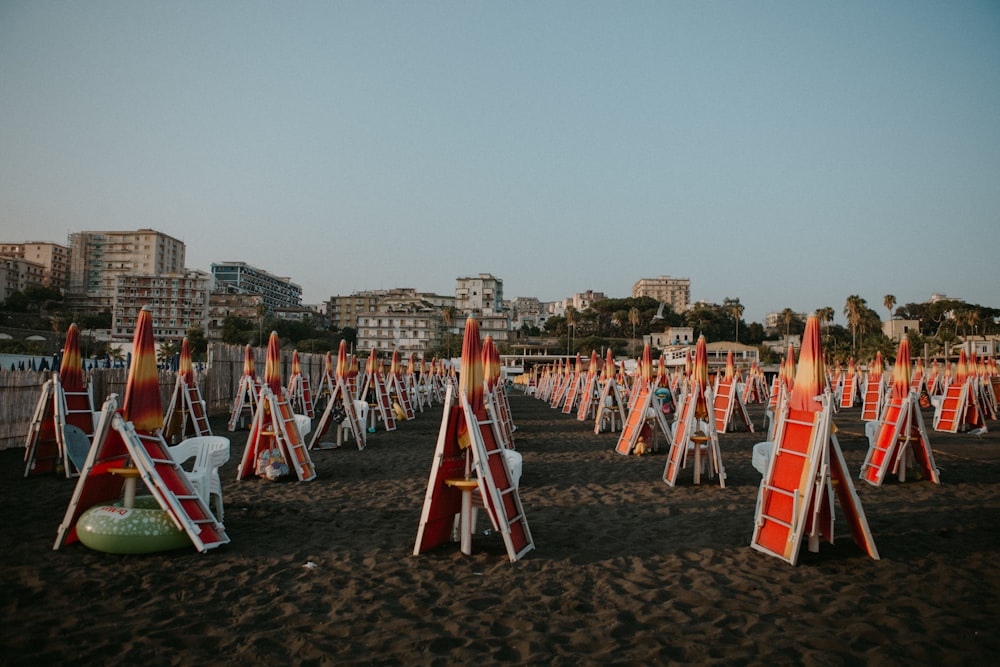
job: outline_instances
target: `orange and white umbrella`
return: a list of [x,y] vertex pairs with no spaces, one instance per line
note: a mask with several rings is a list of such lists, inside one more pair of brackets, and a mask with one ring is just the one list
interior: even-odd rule
[[184,378],[186,383],[190,388],[194,383],[194,373],[188,337],[184,337],[182,341],[178,370],[178,375]]
[[709,382],[707,347],[707,341],[702,333],[697,341],[692,370],[692,381],[701,385],[703,389],[708,386]]
[[267,350],[265,365],[264,382],[275,396],[281,396],[282,392],[281,364],[280,341],[277,331],[272,331],[270,335]]
[[893,384],[892,394],[893,398],[901,400],[907,396],[909,392],[911,376],[911,359],[908,339],[904,337],[901,339],[896,359],[894,364],[892,380]]
[[880,351],[876,353],[875,359],[873,362],[870,371],[870,376],[877,378],[881,378],[884,370],[884,364],[881,353]]
[[324,360],[324,378],[330,378],[334,377],[335,371],[334,367],[333,362],[332,352],[328,350],[325,355]]
[[245,353],[243,375],[251,378],[256,379],[255,364],[252,346],[248,344],[245,347]]
[[293,377],[298,375],[302,375],[301,363],[297,349],[293,350],[290,376]]
[[151,434],[163,426],[163,413],[152,325],[152,311],[148,306],[139,311],[133,341],[133,355],[126,383],[122,412],[123,417],[128,421],[132,422],[137,432]]
[[695,408],[695,417],[700,420],[704,420],[708,418],[709,412],[706,396],[706,391],[709,385],[708,361],[707,352],[707,344],[703,333],[697,341],[692,369],[691,380],[691,387],[700,387]]
[[966,353],[963,348],[960,352],[958,362],[954,374],[953,382],[958,383],[964,383],[968,376],[968,362]]
[[401,373],[401,369],[400,358],[398,350],[394,349],[392,353],[389,371],[389,375],[396,377],[400,377]]
[[734,361],[733,354],[732,350],[727,352],[727,358],[724,378],[726,381],[730,381],[734,380],[735,376],[735,366]]
[[502,374],[499,352],[492,336],[487,335],[484,340],[483,345],[484,377],[487,387],[493,388],[499,385]]
[[79,342],[79,333],[77,325],[74,323],[69,326],[58,373],[59,380],[65,391],[72,392],[79,392],[83,391],[82,361]]
[[653,379],[651,346],[647,343],[644,347],[639,367],[639,379],[643,384],[639,386],[650,386]]
[[346,379],[350,372],[350,365],[348,357],[346,341],[342,340],[341,339],[338,350],[338,359],[336,369],[336,373],[337,377]]
[[782,375],[782,379],[785,386],[789,391],[792,389],[796,378],[796,364],[795,351],[793,346],[789,344],[786,357],[784,363]]
[[655,383],[657,387],[665,387],[669,384],[669,380],[666,368],[666,363],[665,354],[661,354],[658,363]]
[[816,412],[822,410],[822,404],[815,398],[823,393],[825,386],[825,371],[820,334],[819,321],[816,315],[808,316],[793,384],[789,398],[789,408],[794,410]]
[[483,391],[484,387],[484,373],[479,325],[477,320],[470,316],[466,320],[461,361],[461,371],[458,383],[458,389],[465,394],[470,405],[477,416],[485,418],[485,408]]

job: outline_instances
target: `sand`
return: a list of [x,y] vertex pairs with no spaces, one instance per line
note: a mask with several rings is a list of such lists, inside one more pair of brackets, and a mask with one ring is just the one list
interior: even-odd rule
[[[880,489],[856,483],[882,560],[871,560],[855,546],[838,511],[838,538],[793,566],[749,548],[760,475],[751,467],[751,449],[761,434],[724,434],[720,440],[729,484],[693,486],[691,470],[683,470],[676,489],[661,482],[666,448],[645,458],[615,454],[616,434],[593,435],[593,422],[580,422],[534,399],[513,393],[511,401],[523,463],[520,493],[537,548],[517,563],[509,563],[501,540],[481,517],[470,557],[451,544],[414,558],[412,552],[442,411],[429,409],[390,433],[379,431],[361,453],[353,445],[313,453],[319,476],[314,482],[234,481],[247,431],[232,432],[232,458],[223,471],[229,545],[202,554],[190,549],[142,556],[110,556],[77,544],[51,549],[75,482],[53,477],[22,478],[22,450],[0,451],[0,506],[7,507],[0,663],[104,665],[293,664],[301,665],[606,664],[972,665],[994,663],[1000,654],[1000,424],[983,438],[930,433],[943,483],[890,481]],[[867,448],[858,409],[836,414],[842,448],[851,470],[858,471]],[[216,434],[227,434],[222,416],[212,419]],[[759,428],[764,411],[752,405],[751,414]]]

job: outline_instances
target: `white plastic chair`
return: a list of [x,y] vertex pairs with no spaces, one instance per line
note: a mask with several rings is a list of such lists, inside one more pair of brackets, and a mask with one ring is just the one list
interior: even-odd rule
[[[218,469],[230,459],[230,441],[224,436],[201,436],[189,438],[168,449],[174,460],[181,465],[198,494],[209,508],[214,499],[215,505],[214,512],[218,521],[223,522],[224,512],[221,481]],[[184,464],[193,458],[194,462],[189,470]]]
[[[354,405],[360,427],[363,429],[367,428],[367,423],[369,408],[369,404],[363,400],[354,400]],[[357,435],[352,432],[350,420],[345,419],[342,425],[345,433],[353,435],[357,440]]]
[[294,414],[294,419],[300,435],[300,440],[304,440],[306,435],[307,435],[311,432],[312,420],[307,415],[301,414]]
[[877,436],[881,425],[881,421],[869,421],[865,423],[865,432],[870,448],[874,447]]

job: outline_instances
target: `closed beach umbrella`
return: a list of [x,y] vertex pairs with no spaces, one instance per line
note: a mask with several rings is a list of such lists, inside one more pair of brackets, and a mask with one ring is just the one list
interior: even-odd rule
[[707,343],[704,335],[700,335],[696,345],[696,348],[692,370],[693,382],[700,384],[703,388],[708,386],[709,379],[707,349]]
[[734,362],[733,353],[730,349],[727,354],[727,359],[726,363],[724,379],[727,381],[732,381],[735,377],[735,367]]
[[281,364],[280,341],[277,331],[272,331],[269,338],[265,363],[264,382],[275,396],[281,396],[282,392]]
[[473,410],[481,419],[485,417],[485,408],[483,392],[484,384],[484,371],[482,359],[482,351],[478,321],[473,317],[468,317],[466,323],[461,361],[461,372],[458,385],[459,390],[465,394]]
[[346,341],[341,340],[338,350],[338,358],[336,370],[337,376],[345,379],[346,380],[350,372],[350,365],[348,357]]
[[695,408],[695,416],[700,420],[704,420],[708,418],[709,414],[705,391],[708,386],[708,369],[707,346],[706,340],[703,334],[699,336],[696,347],[692,369],[691,386],[699,386],[700,390]]
[[963,348],[960,352],[958,362],[954,374],[953,382],[958,383],[964,383],[968,376],[968,359],[965,351]]
[[793,346],[789,344],[782,372],[782,379],[785,387],[790,391],[793,387],[796,377],[796,366],[795,351]]
[[875,378],[881,378],[884,368],[884,363],[882,357],[881,352],[877,352],[870,371],[870,375]]
[[191,357],[189,341],[186,336],[182,341],[181,349],[178,367],[178,374],[185,379],[188,386],[192,386],[194,382],[194,371]]
[[58,373],[60,382],[66,392],[79,392],[83,391],[82,361],[80,351],[78,326],[74,323],[69,326]]
[[498,349],[495,344],[492,336],[486,336],[483,342],[483,347],[482,352],[484,367],[484,381],[487,387],[491,389],[495,388],[499,383],[501,375],[500,359]]
[[252,346],[248,344],[245,347],[245,353],[243,373],[244,376],[256,379],[254,356]]
[[396,377],[400,376],[401,371],[399,354],[397,349],[394,349],[391,356],[389,375]]
[[147,306],[140,310],[136,323],[132,347],[132,353],[126,385],[122,410],[123,417],[132,423],[137,431],[148,434],[160,429],[163,424],[163,412],[160,392],[153,333],[151,309]]
[[324,377],[333,377],[335,372],[333,361],[332,352],[328,350],[325,355],[324,360]]
[[290,377],[290,381],[289,388],[291,388],[292,378],[302,375],[301,364],[299,356],[297,349],[293,350]]
[[812,412],[821,411],[823,405],[815,398],[823,393],[825,385],[825,371],[821,343],[818,317],[814,314],[808,316],[793,384],[789,398],[789,409]]
[[901,339],[897,356],[893,370],[893,388],[892,390],[893,398],[901,400],[907,396],[909,392],[911,359],[908,339],[904,337]]
[[644,346],[641,364],[641,381],[644,386],[649,386],[653,380],[652,361],[652,355],[650,346],[647,342]]

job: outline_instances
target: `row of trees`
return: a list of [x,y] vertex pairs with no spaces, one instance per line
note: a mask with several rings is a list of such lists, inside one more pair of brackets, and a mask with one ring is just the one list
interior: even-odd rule
[[[521,339],[545,338],[559,349],[587,355],[610,348],[617,356],[634,355],[643,336],[664,331],[668,327],[691,326],[696,337],[703,334],[708,341],[731,341],[760,346],[763,362],[774,361],[763,342],[803,333],[806,321],[788,307],[779,313],[778,330],[766,331],[761,323],[743,321],[744,307],[738,298],[725,298],[722,304],[696,304],[682,314],[649,297],[600,300],[581,312],[569,307],[565,315],[548,318],[543,329],[529,328],[517,332]],[[896,297],[888,293],[882,300],[889,317],[919,321],[919,328],[908,333],[912,350],[926,350],[932,355],[942,355],[959,337],[1000,333],[1000,309],[952,300],[896,306]],[[836,310],[830,306],[816,311],[822,325],[825,349],[833,360],[845,362],[852,357],[863,362],[879,352],[892,359],[897,345],[882,333],[882,319],[860,295],[849,295],[842,310],[848,326],[834,325]],[[221,340],[231,344],[265,344],[270,331],[277,331],[282,340],[303,352],[321,353],[336,350],[342,339],[355,348],[358,334],[353,328],[331,329],[312,320],[294,321],[270,316],[261,308],[254,319],[229,316],[222,323]],[[0,308],[3,324],[20,328],[64,332],[71,322],[76,322],[82,331],[111,328],[111,312],[81,313],[64,309],[61,293],[44,287],[34,286],[10,295]],[[452,332],[458,313],[448,307],[442,311],[443,337],[437,348],[428,351],[426,356],[451,357],[460,351],[461,337]],[[196,360],[208,349],[204,330],[196,326],[186,332]],[[94,341],[83,340],[87,355],[101,356],[112,352]],[[1,341],[0,351],[38,353],[37,351],[16,349],[23,341]],[[161,355],[167,358],[179,351],[179,342],[162,346]],[[501,353],[510,351],[501,343]]]
[[[763,342],[778,340],[785,336],[803,334],[806,320],[788,307],[779,313],[777,330],[766,331],[762,324],[755,322],[747,323],[742,318],[744,308],[739,299],[725,298],[722,304],[696,304],[681,315],[651,298],[604,299],[594,304],[587,311],[579,312],[569,309],[565,317],[552,317],[545,323],[545,330],[570,352],[588,355],[594,350],[613,349],[616,355],[634,355],[635,341],[671,326],[691,326],[696,337],[703,334],[709,341],[735,341],[760,347],[762,363],[776,361]],[[882,300],[890,318],[918,320],[920,328],[907,332],[911,347],[919,355],[926,349],[932,357],[947,354],[958,339],[966,336],[1000,333],[1000,310],[954,300],[946,300],[922,304],[909,303],[896,309],[896,298],[889,293]],[[897,343],[883,333],[881,317],[861,296],[851,295],[846,299],[843,311],[848,327],[834,324],[836,310],[830,306],[818,309],[816,313],[821,324],[824,347],[831,360],[845,363],[852,358],[862,362],[871,359],[879,352],[885,359],[894,359]]]

